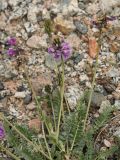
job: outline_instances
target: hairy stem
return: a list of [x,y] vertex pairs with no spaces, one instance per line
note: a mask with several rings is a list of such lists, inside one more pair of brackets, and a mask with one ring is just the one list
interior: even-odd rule
[[54,108],[52,98],[51,94],[50,96],[50,101],[52,109],[53,118],[54,124],[54,128],[56,132],[57,125],[56,127],[56,121]]
[[61,99],[60,108],[58,120],[57,133],[57,140],[59,136],[60,127],[60,124],[62,112],[63,112],[63,120],[64,118],[64,114],[63,105],[64,91],[64,61],[62,58],[62,79],[60,92],[61,96]]
[[15,160],[22,160],[19,158],[15,155],[7,148],[6,148],[0,144],[0,149],[6,152],[6,154],[10,156]]
[[52,160],[52,159],[49,147],[47,142],[46,137],[44,130],[44,126],[42,122],[42,130],[45,143],[47,149],[50,159],[51,160]]
[[83,128],[83,132],[85,132],[87,121],[90,108],[91,104],[92,97],[94,89],[95,82],[96,78],[96,74],[98,65],[98,54],[97,54],[95,67],[94,71],[93,82],[92,80],[92,85],[90,93],[89,102],[88,100],[88,105],[85,118]]

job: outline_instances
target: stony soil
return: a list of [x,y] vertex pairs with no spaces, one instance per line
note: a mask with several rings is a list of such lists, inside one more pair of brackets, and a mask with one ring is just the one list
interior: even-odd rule
[[[39,123],[36,119],[36,106],[32,94],[25,76],[25,67],[26,69],[36,93],[39,97],[44,91],[45,85],[53,85],[54,73],[54,63],[52,58],[47,54],[47,48],[49,45],[49,38],[44,29],[44,21],[51,18],[59,35],[64,37],[71,45],[73,49],[73,56],[66,62],[65,73],[65,94],[71,109],[73,110],[78,100],[86,88],[91,88],[91,84],[93,75],[93,69],[95,62],[96,51],[99,50],[99,66],[97,70],[97,75],[95,91],[92,99],[93,115],[95,117],[99,115],[103,107],[107,106],[114,105],[120,110],[120,18],[119,20],[120,12],[120,0],[98,0],[100,1],[92,0],[26,0],[0,0],[0,41],[3,42],[10,36],[16,37],[18,45],[21,50],[19,54],[14,57],[10,57],[5,53],[0,55],[0,112],[4,112],[10,119],[17,119],[18,122],[25,122],[30,125]],[[114,20],[106,22],[109,27],[102,29],[102,35],[100,34],[100,28],[93,25],[91,27],[91,22],[95,20],[97,17],[101,17],[105,14],[109,17],[116,17]],[[116,127],[111,126],[111,130],[120,136],[120,130],[119,126],[120,122],[120,118],[118,118],[114,126]],[[101,36],[103,36],[101,43],[101,46],[98,46],[98,41]],[[107,141],[103,138],[104,145],[109,145]],[[4,49],[4,45],[0,45],[0,50]],[[119,110],[118,112],[114,114],[119,114]]]

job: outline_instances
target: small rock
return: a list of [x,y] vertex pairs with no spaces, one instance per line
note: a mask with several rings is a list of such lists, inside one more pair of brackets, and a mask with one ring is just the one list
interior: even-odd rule
[[117,55],[117,58],[119,62],[120,60],[120,51]]
[[36,118],[37,119],[33,119],[29,121],[28,125],[30,129],[34,129],[38,132],[40,132],[41,128],[41,121],[40,120]]
[[87,27],[84,23],[79,21],[75,21],[74,23],[76,27],[76,29],[79,33],[84,34],[86,34],[88,32],[88,28]]
[[38,6],[31,3],[29,6],[28,10],[28,14],[27,15],[28,21],[29,21],[34,24],[37,23],[37,13],[39,13],[39,8],[37,7]]
[[55,70],[56,64],[56,63],[53,56],[52,56],[47,53],[45,57],[45,65],[48,67],[53,70],[54,68]]
[[30,103],[32,99],[31,95],[26,95],[23,101],[25,105],[26,104],[29,104]]
[[79,49],[80,45],[80,38],[74,33],[73,33],[69,35],[66,40],[71,46],[72,48]]
[[35,31],[36,29],[34,25],[29,22],[26,22],[24,25],[27,32],[30,33],[31,31],[31,33]]
[[42,48],[47,48],[47,44],[46,40],[48,37],[45,33],[42,37],[35,35],[34,35],[27,40],[27,44],[30,48],[34,48],[38,49],[44,47]]
[[15,11],[13,12],[12,13],[10,17],[9,16],[9,21],[16,20],[20,18],[21,18],[27,14],[27,9],[26,8],[16,7]]
[[116,88],[114,84],[105,84],[104,87],[106,91],[110,94],[114,91],[115,91]]
[[86,11],[88,11],[86,12],[92,15],[95,14],[97,14],[97,13],[100,9],[99,4],[95,3],[89,3],[91,4],[87,5]]
[[111,103],[107,100],[104,101],[103,100],[100,106],[99,113],[103,113],[105,110],[106,109],[110,107],[111,107]]
[[0,0],[0,11],[4,11],[7,7],[8,5],[7,0]]
[[120,110],[120,100],[115,100],[115,102],[114,106],[119,110]]
[[111,146],[111,144],[108,140],[104,139],[104,143],[106,147],[110,148]]
[[30,104],[26,106],[26,110],[27,109],[31,111],[35,109],[36,109],[36,107],[35,103],[31,102],[33,103],[30,103]]
[[114,53],[118,52],[119,51],[119,47],[118,43],[113,42],[110,47],[110,51]]
[[65,20],[63,16],[60,15],[58,16],[54,19],[54,22],[56,30],[60,31],[61,32],[66,35],[69,34],[75,30],[75,27],[71,19],[71,21],[69,20]]
[[[103,101],[107,100],[106,99],[104,95],[98,92],[93,92],[91,103],[91,106],[98,108],[99,108]],[[86,95],[85,99],[88,104],[89,98],[89,96],[90,92],[88,92],[87,97]]]
[[7,21],[7,18],[4,13],[1,12],[0,17],[0,29],[4,29],[6,25]]
[[119,6],[120,2],[119,0],[100,0],[99,3],[99,5],[101,9],[104,13],[108,13],[108,12],[112,11],[112,8],[115,7]]
[[18,86],[17,91],[20,92],[25,91],[25,87],[23,85],[19,85],[21,86]]
[[3,90],[4,90],[4,86],[2,82],[0,80],[0,91]]
[[97,56],[99,49],[98,43],[97,42],[95,38],[96,37],[90,37],[89,40],[89,54],[91,58],[95,58]]
[[72,16],[76,15],[80,10],[78,6],[78,1],[76,0],[64,0],[66,1],[62,1],[61,6],[62,14],[68,16],[70,16],[68,15]]
[[75,64],[78,64],[81,60],[82,62],[83,57],[84,59],[84,54],[78,54],[74,55],[73,59]]
[[14,7],[18,5],[19,3],[23,1],[24,0],[9,0],[9,5],[14,6]]
[[26,94],[25,92],[16,92],[14,96],[16,96],[14,97],[19,99],[20,98],[25,98]]
[[120,75],[120,71],[116,68],[112,67],[107,73],[107,76],[114,78],[115,77],[119,77]]
[[116,129],[116,133],[115,131],[114,136],[119,137],[120,139],[120,127],[119,127],[117,128]]
[[51,85],[52,83],[50,77],[48,75],[44,76],[46,75],[43,75],[39,76],[37,78],[33,79],[31,79],[31,81],[33,88],[37,95],[38,95],[42,92],[41,91],[43,88],[44,87],[48,85]]
[[80,9],[83,9],[83,11],[86,7],[84,3],[83,2],[79,2],[79,5],[78,5]]

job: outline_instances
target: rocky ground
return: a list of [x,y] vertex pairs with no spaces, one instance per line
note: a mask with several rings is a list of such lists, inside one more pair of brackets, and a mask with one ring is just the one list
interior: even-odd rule
[[[26,122],[31,126],[31,124],[39,123],[36,117],[36,107],[29,86],[25,77],[25,67],[27,70],[28,74],[31,78],[31,81],[38,96],[41,96],[42,90],[44,93],[44,85],[52,85],[54,76],[53,67],[54,69],[54,62],[47,52],[47,48],[49,45],[49,38],[44,29],[44,21],[51,18],[59,35],[65,37],[66,41],[70,43],[73,49],[73,56],[66,62],[65,73],[65,95],[72,110],[75,106],[78,100],[86,88],[91,88],[91,83],[93,75],[93,69],[95,62],[95,56],[98,49],[100,51],[99,56],[96,85],[94,95],[92,99],[92,105],[95,109],[94,117],[99,116],[103,106],[115,105],[120,111],[120,36],[120,0],[101,0],[97,1],[93,0],[30,0],[0,0],[0,41],[4,42],[9,36],[16,37],[19,48],[21,48],[21,52],[15,57],[10,57],[6,54],[0,54],[0,112],[4,112],[10,119],[14,118],[21,122],[21,121]],[[101,17],[105,14],[109,17],[115,17],[111,20],[110,19],[106,22],[109,27],[102,29],[103,37],[101,41],[101,46],[99,47],[97,42],[101,36],[100,29],[93,24],[91,28],[91,22],[94,21],[97,16]],[[120,123],[120,119],[118,119],[116,123],[116,128],[114,128],[114,134],[118,134],[120,137],[120,128],[118,127]],[[108,140],[104,141],[105,145],[108,145]],[[1,45],[1,50],[5,47]]]

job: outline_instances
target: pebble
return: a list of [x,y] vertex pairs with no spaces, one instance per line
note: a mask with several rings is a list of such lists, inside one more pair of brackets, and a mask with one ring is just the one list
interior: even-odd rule
[[42,37],[35,35],[34,35],[28,39],[26,44],[29,46],[27,47],[39,49],[40,48],[47,48],[47,42],[46,41],[48,37],[45,33]]
[[40,120],[36,118],[31,120],[28,122],[28,125],[30,129],[34,129],[36,132],[40,132],[41,128],[41,124],[42,125]]
[[36,107],[35,103],[31,102],[33,103],[31,103],[26,106],[26,110],[27,109],[31,111],[34,111],[32,110],[36,109]]
[[114,136],[115,136],[120,138],[120,127],[117,127],[115,133],[114,131]]
[[119,77],[120,75],[120,71],[116,68],[112,67],[107,73],[107,76],[114,78],[115,77]]
[[32,100],[32,99],[31,95],[27,94],[29,95],[26,95],[23,101],[25,105],[26,103],[26,105],[29,104]]
[[84,34],[86,34],[88,32],[88,28],[87,27],[84,23],[79,21],[75,21],[74,23],[76,27],[76,29],[79,33]]
[[73,33],[71,34],[67,37],[66,42],[68,42],[71,46],[73,49],[77,49],[77,51],[80,47],[80,41],[81,43],[79,36],[78,38],[77,34]]
[[84,60],[84,54],[80,53],[82,54],[76,53],[76,55],[74,55],[73,60],[75,64],[77,64],[81,61],[82,61],[83,58]]
[[119,62],[120,60],[120,51],[117,55],[117,58]]
[[75,27],[72,20],[71,21],[69,20],[65,20],[63,16],[59,15],[54,19],[54,22],[56,30],[60,31],[61,32],[66,35],[67,35],[74,31],[75,29]]
[[111,145],[110,141],[106,140],[107,139],[104,139],[104,143],[106,147],[110,148],[112,144]]
[[0,0],[0,11],[4,11],[7,7],[8,5],[7,0]]
[[[106,99],[104,95],[98,92],[93,92],[91,103],[91,106],[98,108],[99,108],[103,101],[107,100]],[[88,103],[89,98],[88,94],[85,98]]]
[[111,102],[110,104],[109,100],[105,100],[104,102],[103,100],[100,106],[99,113],[103,113],[107,108],[111,107]]
[[4,90],[4,86],[2,82],[0,80],[0,91],[3,90]]
[[16,98],[21,99],[25,98],[26,94],[24,91],[22,92],[16,92],[14,96]]

